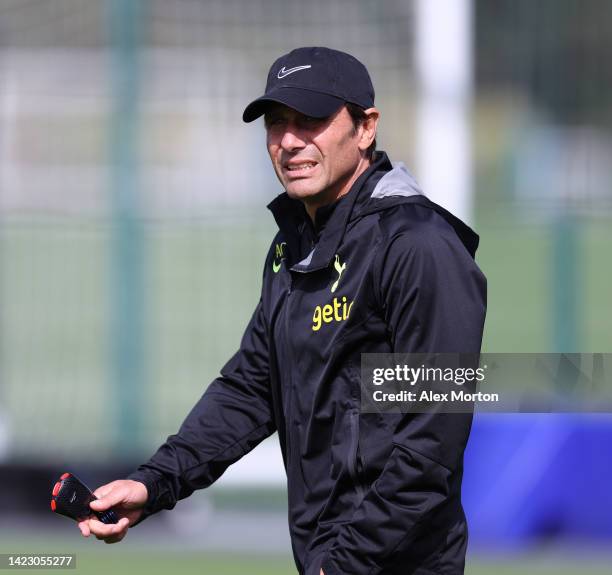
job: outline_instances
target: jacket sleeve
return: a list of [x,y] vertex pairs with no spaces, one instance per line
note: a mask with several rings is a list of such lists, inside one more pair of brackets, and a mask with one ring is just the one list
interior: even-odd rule
[[[425,413],[421,414],[385,414],[393,420],[393,444],[391,454],[382,472],[366,493],[350,521],[342,526],[321,565],[326,575],[375,575],[384,571],[384,565],[389,563],[400,549],[403,557],[418,555],[418,545],[410,546],[425,534],[428,519],[447,501],[455,483],[461,477],[463,454],[471,426],[472,414]],[[390,239],[382,250],[378,275],[379,295],[395,353],[476,353],[480,351],[485,312],[485,279],[470,255],[450,228],[446,232],[425,227],[414,233],[402,233]]]
[[261,299],[244,333],[239,350],[222,369],[219,377],[213,381],[185,419],[177,434],[170,436],[148,462],[139,468],[127,478],[145,483],[150,496],[144,510],[143,518],[160,510],[173,508],[177,501],[189,496],[194,490],[210,486],[226,469],[276,430],[271,402],[269,378],[267,331]]

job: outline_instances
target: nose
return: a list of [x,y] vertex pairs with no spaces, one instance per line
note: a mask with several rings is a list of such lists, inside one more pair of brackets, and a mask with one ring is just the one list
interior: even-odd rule
[[306,143],[300,135],[299,132],[294,125],[288,124],[282,136],[280,143],[281,148],[286,151],[291,152],[305,147]]

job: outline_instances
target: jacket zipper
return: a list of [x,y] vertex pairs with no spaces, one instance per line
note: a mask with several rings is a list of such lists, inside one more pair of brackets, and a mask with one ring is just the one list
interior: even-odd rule
[[359,454],[359,411],[354,410],[349,413],[350,433],[350,442],[348,456],[347,466],[349,474],[355,486],[359,499],[363,499],[365,492],[364,487],[360,480],[357,469]]
[[[292,369],[289,369],[288,373],[289,377],[289,387],[287,395],[287,403],[288,409],[287,416],[287,462],[288,468],[292,465],[292,435],[291,433],[293,414],[291,410],[293,390],[293,384]],[[284,337],[286,344],[286,350],[289,362],[288,365],[292,366],[292,355],[291,342],[288,336],[290,332],[289,317],[290,317],[289,308],[293,285],[293,278],[289,270],[289,284],[285,304],[284,332],[285,331]]]

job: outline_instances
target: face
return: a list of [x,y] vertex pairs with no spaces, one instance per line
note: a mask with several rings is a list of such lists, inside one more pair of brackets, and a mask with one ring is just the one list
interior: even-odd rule
[[329,118],[319,119],[306,116],[282,104],[273,104],[266,113],[265,120],[267,136],[267,148],[277,176],[290,197],[303,201],[307,208],[313,208],[330,203],[347,192],[354,181],[369,163],[362,152],[363,140],[363,128],[355,129],[351,118],[345,106]]

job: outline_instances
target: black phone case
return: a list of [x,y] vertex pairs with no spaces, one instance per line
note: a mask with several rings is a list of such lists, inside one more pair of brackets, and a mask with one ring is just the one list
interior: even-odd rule
[[89,503],[96,498],[88,487],[75,476],[69,473],[64,473],[56,483],[52,492],[51,509],[57,513],[78,521],[78,520],[86,518],[93,514],[102,522],[106,524],[114,524],[118,522],[118,518],[115,512],[111,509],[101,512],[96,512],[89,507]]

